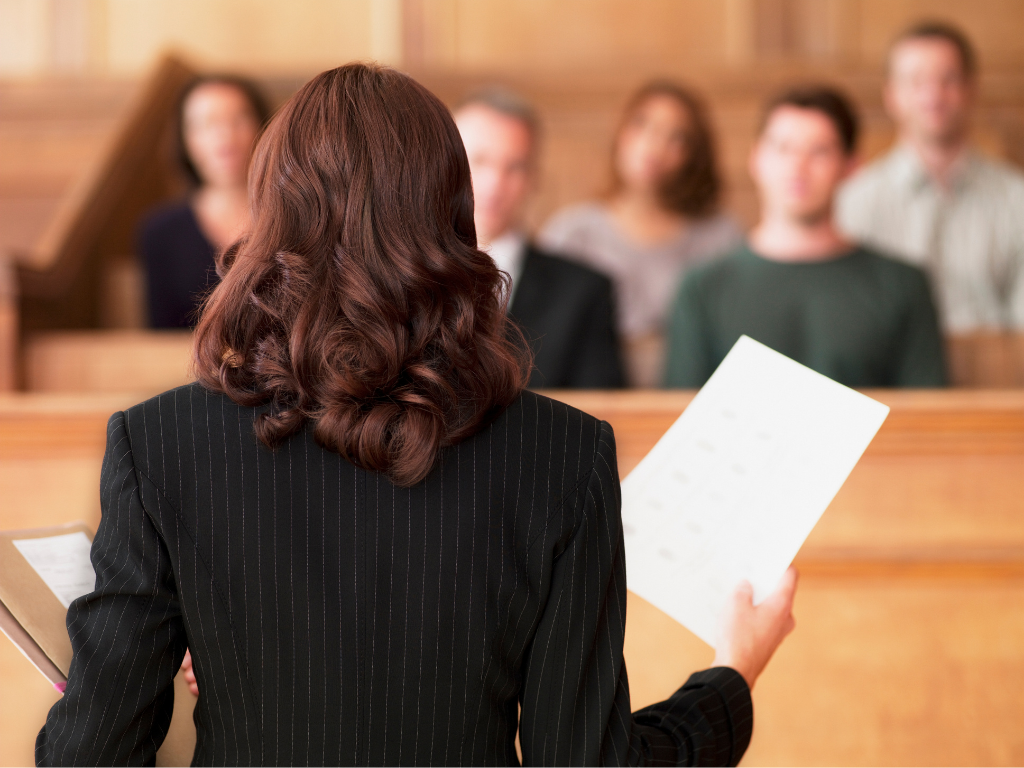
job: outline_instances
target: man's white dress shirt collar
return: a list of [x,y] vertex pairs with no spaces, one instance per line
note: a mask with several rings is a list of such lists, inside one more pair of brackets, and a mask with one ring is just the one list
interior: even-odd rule
[[500,236],[490,243],[480,248],[490,255],[499,269],[509,274],[512,279],[512,296],[520,279],[526,254],[526,238],[520,231],[512,230]]

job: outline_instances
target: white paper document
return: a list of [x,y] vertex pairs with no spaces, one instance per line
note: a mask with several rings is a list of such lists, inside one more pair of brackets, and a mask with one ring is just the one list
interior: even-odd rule
[[65,608],[69,607],[72,601],[94,590],[95,574],[90,558],[91,543],[85,533],[79,532],[48,537],[13,540],[14,545],[57,597]]
[[770,593],[888,415],[888,407],[835,382],[745,336],[741,338],[673,426],[622,483],[622,510],[629,588],[685,626],[710,645],[715,642],[720,615],[736,585],[744,578],[752,582],[756,604]]

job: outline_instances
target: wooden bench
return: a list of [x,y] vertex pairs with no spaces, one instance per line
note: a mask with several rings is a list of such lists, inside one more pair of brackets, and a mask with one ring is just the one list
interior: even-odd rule
[[[144,79],[134,82],[76,82],[0,83],[0,391],[26,386],[20,369],[22,338],[41,331],[141,327],[145,320],[142,271],[134,252],[133,234],[141,216],[153,204],[183,191],[170,152],[178,92],[197,70],[179,58],[167,57]],[[544,127],[538,188],[529,208],[528,226],[538,227],[556,208],[597,195],[607,182],[607,155],[622,106],[645,75],[639,71],[621,71],[612,76],[561,72],[523,73],[504,80],[536,103]],[[747,225],[756,217],[756,197],[746,166],[763,99],[787,83],[808,78],[833,80],[848,89],[864,111],[864,156],[869,157],[888,147],[893,134],[880,103],[880,71],[819,66],[765,67],[760,64],[733,70],[694,70],[686,75],[710,103],[728,196],[726,207]],[[975,138],[990,153],[1013,160],[1024,159],[1019,139],[1024,133],[1024,106],[1021,74],[1012,71],[982,77]],[[1016,352],[1011,363],[983,363],[969,351],[955,367],[957,383],[1003,386],[1024,385],[1024,365]],[[452,105],[469,91],[492,82],[490,74],[424,70],[413,73]],[[259,83],[278,105],[303,82],[303,76],[265,77]]]
[[28,336],[24,345],[23,370],[26,389],[33,392],[94,393],[130,392],[144,394],[155,394],[190,381],[192,334],[187,331],[108,330],[104,331],[62,331],[39,333]]
[[[22,376],[25,389],[32,392],[95,393],[133,392],[154,394],[187,382],[190,377],[191,336],[188,332],[129,330],[68,330],[26,334],[22,352]],[[952,382],[961,387],[1024,387],[1024,334],[982,333],[948,339],[948,346]],[[4,287],[0,274],[0,293]]]
[[[892,407],[892,414],[797,558],[803,575],[796,606],[798,629],[784,645],[755,690],[756,733],[745,763],[770,765],[855,764],[1020,764],[1024,759],[1020,727],[1024,713],[1024,515],[1020,514],[1024,475],[1024,392],[886,392],[869,393]],[[96,490],[107,416],[139,399],[129,394],[100,396],[0,395],[0,529],[83,520],[95,526],[99,514]],[[626,646],[634,709],[667,696],[690,672],[710,663],[712,651],[671,619],[630,594]],[[616,430],[621,474],[628,472],[687,405],[691,392],[572,393],[550,393],[609,421]],[[8,642],[0,642],[0,764],[29,763],[34,733],[56,695]]]

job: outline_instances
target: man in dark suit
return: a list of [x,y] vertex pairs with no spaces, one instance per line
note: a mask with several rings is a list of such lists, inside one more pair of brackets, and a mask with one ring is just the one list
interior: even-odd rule
[[509,314],[523,332],[533,349],[535,366],[530,381],[531,388],[619,388],[624,382],[614,318],[614,303],[611,282],[605,275],[534,247],[520,229],[523,210],[534,181],[538,124],[532,108],[517,95],[503,90],[493,89],[477,93],[462,103],[454,113],[471,165],[475,204],[475,222],[480,247],[493,257],[500,268],[512,276],[513,286]]

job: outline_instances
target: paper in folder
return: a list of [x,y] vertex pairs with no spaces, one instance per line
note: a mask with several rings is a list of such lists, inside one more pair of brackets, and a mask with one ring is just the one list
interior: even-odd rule
[[[94,590],[95,575],[90,556],[93,533],[83,522],[68,525],[28,530],[0,532],[0,629],[57,690],[64,692],[72,658],[72,648],[66,625],[67,608],[77,598]],[[175,703],[170,728],[155,758],[158,766],[191,765],[196,742],[196,732],[192,717],[196,702],[180,672],[174,679]]]
[[714,644],[722,611],[736,585],[745,578],[753,585],[756,604],[770,593],[888,415],[889,407],[835,382],[744,336],[738,342],[673,426],[622,483],[622,512],[629,589],[680,622],[708,644]]
[[0,532],[0,629],[58,690],[63,691],[71,661],[72,651],[65,620],[68,607],[74,599],[93,590],[95,577],[90,558],[92,531],[81,522],[70,525],[20,531]]

